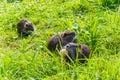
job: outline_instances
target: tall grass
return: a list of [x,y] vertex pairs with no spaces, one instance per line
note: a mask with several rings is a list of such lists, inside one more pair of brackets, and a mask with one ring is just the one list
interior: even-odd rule
[[[119,45],[120,37],[119,35],[120,31],[119,25],[120,27],[120,15],[117,10],[120,4],[119,0],[63,0],[32,0],[28,2],[28,0],[1,0],[0,3],[0,79],[3,80],[21,80],[19,79],[28,80],[50,80],[48,79],[55,80],[80,80],[78,79],[85,80],[119,80],[120,76],[120,66],[119,68],[120,60],[120,49]],[[88,58],[88,64],[80,64],[76,63],[74,64],[70,64],[70,67],[66,66],[65,62],[60,62],[61,57],[56,55],[56,54],[49,51],[46,46],[48,40],[51,36],[59,33],[64,30],[68,30],[75,31],[77,36],[78,42],[78,44],[86,44],[90,47],[91,51],[91,55],[89,60]],[[35,27],[35,31],[32,35],[25,38],[21,38],[17,36],[16,27],[17,22],[23,18],[30,20],[33,23]],[[54,56],[50,56],[51,53]]]

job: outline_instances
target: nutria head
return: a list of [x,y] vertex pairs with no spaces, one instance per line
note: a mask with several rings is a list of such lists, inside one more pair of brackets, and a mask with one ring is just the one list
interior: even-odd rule
[[30,22],[27,20],[23,19],[19,21],[17,25],[17,31],[19,35],[23,35],[26,36],[30,35],[33,30],[34,32],[34,28],[31,22]]

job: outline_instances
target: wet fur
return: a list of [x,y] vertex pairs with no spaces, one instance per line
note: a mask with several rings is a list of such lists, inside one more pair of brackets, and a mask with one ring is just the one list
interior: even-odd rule
[[19,21],[17,25],[17,29],[18,35],[27,36],[31,34],[30,30],[31,31],[34,31],[34,28],[31,22],[30,22],[27,20],[23,19]]
[[[70,63],[71,62],[71,60],[74,61],[76,60],[76,57],[81,63],[85,63],[86,61],[85,58],[89,58],[89,55],[90,55],[90,50],[88,46],[83,44],[82,45],[79,45],[75,43],[69,43],[63,47],[63,49],[60,51],[64,59],[65,59],[65,61]],[[64,51],[62,51],[64,49]],[[67,52],[66,54],[65,52]],[[70,56],[68,57],[68,56]],[[69,58],[70,57],[70,59]],[[72,59],[70,60],[70,59]],[[66,50],[66,51],[65,51]],[[67,54],[67,55],[66,55]]]
[[76,34],[73,32],[69,31],[66,31],[62,32],[59,34],[51,37],[47,43],[47,47],[50,51],[54,51],[62,49],[60,48],[71,42],[76,42],[76,37],[75,39]]

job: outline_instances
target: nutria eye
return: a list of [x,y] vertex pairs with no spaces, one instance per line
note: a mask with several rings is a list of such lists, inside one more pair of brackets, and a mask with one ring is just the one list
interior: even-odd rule
[[30,26],[28,25],[30,24],[26,23],[26,27]]
[[68,45],[66,45],[66,48],[70,48],[70,46]]

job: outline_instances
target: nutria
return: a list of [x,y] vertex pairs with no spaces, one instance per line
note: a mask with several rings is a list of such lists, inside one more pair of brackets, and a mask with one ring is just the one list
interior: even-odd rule
[[31,31],[34,31],[34,27],[33,27],[32,23],[27,20],[23,19],[22,19],[18,22],[17,27],[18,36],[19,35],[27,36],[31,34]]
[[86,58],[89,58],[90,52],[90,50],[88,46],[83,44],[79,45],[75,43],[69,43],[65,45],[60,51],[61,54],[64,60],[69,63],[72,61],[74,62],[77,58],[79,62],[84,63],[86,62]]
[[53,51],[60,50],[62,46],[64,46],[69,43],[72,42],[76,42],[76,36],[75,32],[69,31],[65,31],[61,32],[61,33],[50,38],[48,42],[47,43],[47,48],[51,51]]

